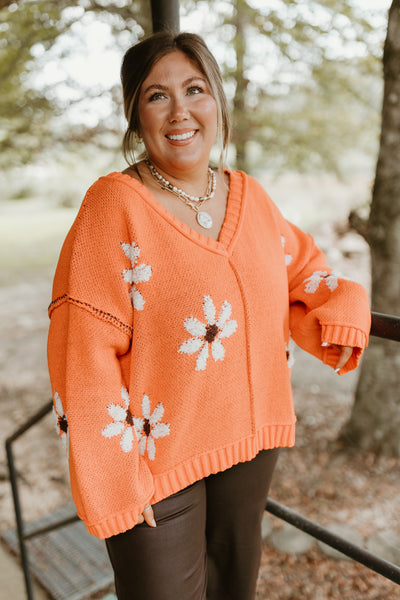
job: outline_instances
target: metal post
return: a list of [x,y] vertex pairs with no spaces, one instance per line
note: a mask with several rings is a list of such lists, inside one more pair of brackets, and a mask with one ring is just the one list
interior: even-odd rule
[[18,480],[18,475],[15,466],[12,445],[18,438],[35,424],[45,417],[51,410],[53,403],[51,399],[34,415],[24,424],[15,431],[12,435],[7,438],[5,445],[11,486],[17,527],[17,533],[20,551],[21,563],[24,576],[26,592],[28,600],[34,600],[34,595],[32,581],[29,566],[28,554],[25,542],[26,538],[24,528],[21,505],[19,497]]
[[180,30],[179,7],[179,0],[151,0],[152,22],[154,33],[161,31],[168,31],[175,34],[178,34]]
[[17,529],[17,533],[20,551],[21,564],[24,576],[25,586],[27,596],[27,600],[34,600],[33,588],[32,583],[29,566],[28,555],[24,539],[24,532],[21,507],[19,497],[17,481],[17,475],[14,462],[11,443],[6,445],[6,450],[12,490],[16,521]]

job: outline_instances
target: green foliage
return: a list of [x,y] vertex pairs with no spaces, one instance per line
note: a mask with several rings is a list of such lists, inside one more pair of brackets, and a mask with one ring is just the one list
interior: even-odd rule
[[40,44],[44,50],[48,50],[60,32],[60,9],[49,5],[45,1],[33,2],[22,1],[18,5],[14,3],[0,11],[0,29],[3,34],[0,44],[1,49],[0,60],[0,159],[3,166],[15,160],[26,162],[37,150],[48,135],[46,128],[47,120],[53,111],[52,103],[44,94],[29,87],[28,78],[34,67],[34,48]]
[[[234,121],[233,143],[236,149],[236,166],[247,171],[267,166],[275,170],[283,169],[340,171],[343,154],[354,148],[371,154],[376,151],[378,134],[381,91],[381,59],[383,35],[386,23],[383,18],[372,23],[373,13],[367,20],[365,10],[361,13],[354,9],[350,0],[310,0],[304,3],[297,0],[277,0],[270,4],[260,0],[223,2],[211,0],[210,4],[214,19],[206,38],[212,47],[217,46],[219,40],[223,40],[228,49],[224,57],[224,75],[232,93]],[[187,6],[202,6],[203,2],[189,2]]]
[[[0,31],[3,35],[0,40],[0,169],[30,162],[46,150],[53,151],[58,144],[75,149],[91,141],[95,141],[100,145],[109,143],[104,138],[105,131],[113,130],[100,125],[89,127],[79,124],[72,126],[62,124],[62,114],[72,101],[62,102],[53,87],[35,86],[34,78],[45,65],[48,54],[63,34],[69,31],[73,25],[90,14],[107,22],[113,30],[116,45],[126,43],[122,36],[128,32],[150,30],[150,9],[147,0],[138,0],[128,3],[117,0],[78,0],[74,2],[49,0],[20,0],[11,3],[6,0],[0,3]],[[75,104],[91,96],[96,99],[101,93],[110,94],[113,101],[118,102],[113,90],[96,90],[78,89],[75,83]],[[74,89],[74,81],[68,81],[69,88]]]
[[[339,170],[342,156],[352,149],[362,149],[372,154],[376,149],[378,135],[381,92],[380,62],[385,19],[374,22],[352,8],[351,0],[276,0],[268,4],[261,0],[209,0],[181,0],[182,7],[189,11],[201,5],[211,26],[202,33],[213,50],[224,47],[221,63],[232,104],[235,125],[232,142],[236,152],[236,166],[251,172],[259,168],[309,170]],[[151,28],[150,0],[59,0],[19,0],[15,2],[0,0],[0,30],[3,35],[0,41],[0,168],[32,161],[44,152],[70,148],[74,153],[91,142],[100,149],[118,145],[121,134],[120,89],[89,88],[72,80],[62,82],[68,93],[63,96],[54,88],[35,85],[35,76],[43,69],[56,44],[77,25],[84,27],[89,17],[106,22],[112,28],[116,47],[125,48]],[[89,125],[64,118],[71,106],[82,105],[101,96],[109,101],[109,116]]]

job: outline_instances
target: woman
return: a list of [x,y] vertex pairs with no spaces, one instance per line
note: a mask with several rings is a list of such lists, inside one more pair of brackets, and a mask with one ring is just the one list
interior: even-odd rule
[[[260,525],[279,446],[293,446],[295,422],[290,383],[291,339],[342,374],[356,367],[368,339],[370,312],[365,289],[330,270],[311,237],[287,222],[257,182],[243,173],[222,168],[229,137],[229,117],[218,66],[202,40],[197,35],[158,33],[130,48],[123,59],[122,72],[125,111],[129,126],[123,143],[126,155],[132,154],[138,140],[145,145],[145,159],[132,161],[127,170],[101,177],[89,190],[63,247],[54,282],[48,350],[50,372],[60,436],[67,442],[72,491],[78,512],[91,533],[107,540],[119,599],[173,600],[248,600],[254,598],[261,545]],[[216,139],[222,149],[219,169],[209,168],[210,154]]]

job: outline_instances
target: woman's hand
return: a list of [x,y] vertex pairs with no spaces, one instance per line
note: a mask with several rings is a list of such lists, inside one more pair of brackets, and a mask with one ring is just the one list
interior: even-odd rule
[[147,504],[144,509],[142,514],[140,515],[138,520],[138,524],[145,522],[151,527],[156,527],[156,522],[154,518],[154,513],[152,508],[150,504]]
[[324,343],[323,342],[322,346],[327,347],[331,347],[340,352],[339,358],[335,368],[335,372],[338,372],[341,368],[345,366],[348,361],[351,357],[353,352],[354,347],[343,346],[334,344]]
[[341,368],[345,366],[348,361],[351,357],[353,352],[353,347],[343,346],[333,346],[336,347],[340,352],[340,356],[338,361],[336,365],[336,372],[338,372]]

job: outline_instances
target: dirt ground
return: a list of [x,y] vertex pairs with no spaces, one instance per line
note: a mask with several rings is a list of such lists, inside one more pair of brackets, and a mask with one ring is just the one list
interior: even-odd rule
[[[349,415],[357,376],[352,374],[342,378],[299,351],[293,377],[298,424],[296,448],[282,451],[271,490],[271,497],[324,525],[343,523],[351,526],[365,537],[382,530],[395,529],[399,533],[398,500],[400,496],[399,461],[350,451],[334,441]],[[48,323],[46,308],[48,303],[53,269],[45,268],[0,288],[0,532],[15,526],[4,449],[5,438],[50,399],[50,388],[46,369],[45,348]],[[400,588],[395,584],[350,561],[329,559],[316,546],[305,554],[295,556],[280,553],[265,543],[260,572],[257,600],[391,600],[400,597]],[[15,444],[16,461],[21,478],[24,511],[26,519],[35,519],[70,500],[64,452],[56,436],[51,414]],[[316,231],[317,241],[334,253],[335,267],[348,276],[353,275],[368,286],[368,252],[356,236],[323,226]],[[282,528],[282,523],[272,517],[274,529]]]

